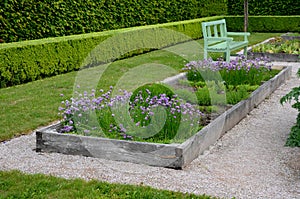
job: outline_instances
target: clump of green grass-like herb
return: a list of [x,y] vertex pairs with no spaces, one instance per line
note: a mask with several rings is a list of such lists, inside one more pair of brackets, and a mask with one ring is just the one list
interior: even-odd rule
[[[183,69],[187,74],[188,84],[195,88],[199,106],[209,106],[213,104],[235,104],[249,96],[251,92],[258,88],[261,83],[268,80],[274,76],[280,71],[276,70],[271,70],[271,65],[268,60],[261,59],[248,60],[242,56],[232,60],[228,63],[222,60],[214,61],[210,59],[198,61],[193,61],[187,64]],[[226,99],[224,95],[224,94],[226,94]]]
[[[116,96],[112,96],[113,86],[106,92],[100,90],[97,97],[95,89],[90,93],[85,92],[82,94],[78,93],[78,97],[63,101],[62,105],[59,109],[63,119],[64,126],[60,132],[90,135],[103,136],[116,139],[122,139],[129,140],[168,143],[186,139],[196,133],[201,127],[199,125],[202,114],[197,107],[181,99],[165,86],[158,84],[149,84],[139,88],[133,93],[124,90]],[[97,114],[97,120],[95,117],[95,111]]]

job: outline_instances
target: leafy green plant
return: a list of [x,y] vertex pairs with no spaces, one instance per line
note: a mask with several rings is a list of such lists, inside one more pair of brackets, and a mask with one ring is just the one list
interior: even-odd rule
[[[226,103],[232,105],[236,104],[242,100],[246,99],[250,94],[252,92],[260,86],[256,85],[252,86],[248,85],[243,84],[236,86],[229,85],[225,90],[224,88],[224,93],[226,93]],[[199,106],[211,106],[212,104],[212,99],[214,99],[214,103],[215,105],[219,104],[221,105],[225,103],[224,96],[222,92],[218,92],[213,90],[214,87],[211,87],[210,92],[207,86],[198,89],[195,93],[197,97]]]
[[[288,102],[291,103],[292,99],[294,102],[292,105],[293,108],[297,109],[299,113],[298,114],[296,121],[296,123],[291,129],[291,131],[286,143],[287,146],[296,147],[300,147],[300,97],[300,86],[298,87],[291,88],[293,89],[279,100],[281,104]],[[298,76],[300,76],[300,70],[298,70]]]
[[278,37],[276,38],[275,38],[266,43],[255,46],[252,48],[252,52],[272,53],[280,53],[295,54],[300,55],[300,44],[299,40],[283,40],[282,38]]
[[226,100],[228,104],[232,104],[233,105],[243,100],[250,96],[250,92],[247,88],[249,87],[246,85],[240,85],[235,88],[232,87],[232,89],[227,89],[226,96]]
[[201,88],[202,87],[197,88],[197,90],[195,93],[197,97],[198,101],[198,105],[203,106],[220,105],[224,105],[226,104],[226,100],[224,94],[226,91],[226,89],[223,83],[222,82],[208,81],[207,81],[205,86]]

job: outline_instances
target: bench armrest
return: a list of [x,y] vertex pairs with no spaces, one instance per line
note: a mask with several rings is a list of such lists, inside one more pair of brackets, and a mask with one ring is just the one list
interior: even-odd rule
[[227,35],[234,36],[244,36],[244,41],[248,41],[248,38],[246,37],[250,36],[250,33],[248,32],[227,32]]
[[209,41],[225,41],[223,40],[227,41],[231,41],[234,39],[231,37],[207,37],[206,39]]
[[250,33],[248,32],[227,32],[227,35],[238,36],[250,36]]

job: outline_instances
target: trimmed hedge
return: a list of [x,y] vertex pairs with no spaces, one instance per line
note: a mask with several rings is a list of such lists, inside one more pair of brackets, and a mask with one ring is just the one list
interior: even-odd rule
[[[299,15],[300,11],[300,1],[298,0],[270,0],[266,1],[260,0],[248,0],[248,9],[249,15],[257,15],[255,16],[262,15],[284,16],[291,15]],[[244,0],[227,0],[228,14],[231,15],[243,15],[244,13]]]
[[[127,57],[147,51],[150,49],[143,49],[143,46],[148,46],[157,49],[171,45],[191,39],[198,39],[202,37],[201,22],[209,20],[216,20],[224,17],[219,16],[192,20],[147,26],[145,26],[93,33],[61,37],[2,44],[0,46],[0,88],[21,84],[39,79],[80,69],[82,67],[88,67],[118,59]],[[122,35],[110,40],[104,53],[93,49],[107,39],[111,38],[118,34]],[[158,28],[164,28],[185,34],[184,35],[168,33]],[[93,60],[86,59],[92,53]],[[136,44],[141,44],[141,46],[131,46]],[[126,52],[129,48],[133,51]]]
[[[191,39],[198,39],[202,38],[201,22],[211,20],[226,19],[228,31],[243,31],[243,16],[217,16],[212,17],[162,24],[137,27],[94,33],[35,40],[12,43],[0,44],[0,88],[16,85],[80,69],[82,67],[89,67],[117,59],[129,57],[136,54],[140,54],[151,49],[157,49],[161,48]],[[300,16],[249,16],[249,32],[286,32],[291,31],[296,32],[300,32]],[[95,47],[106,40],[118,34],[124,34],[117,39],[124,37],[122,41],[112,39],[104,52],[99,53]],[[159,28],[166,28],[185,35],[175,34],[159,30]],[[150,46],[150,49],[144,49],[143,46]],[[91,56],[92,54],[93,60],[87,58]],[[132,46],[132,43],[141,45]]]
[[[284,33],[289,32],[300,32],[300,15],[296,16],[249,16],[248,21],[248,31],[251,32],[276,32],[276,33],[280,32]],[[244,16],[225,16],[228,31],[243,31],[244,23]]]
[[12,42],[37,39],[95,32],[145,25],[164,23],[178,21],[193,19],[210,16],[223,15],[227,13],[227,9],[226,1],[222,0],[150,0],[104,0],[87,0],[83,1],[77,0],[41,0],[37,1],[33,0],[2,0],[0,3],[0,42]]

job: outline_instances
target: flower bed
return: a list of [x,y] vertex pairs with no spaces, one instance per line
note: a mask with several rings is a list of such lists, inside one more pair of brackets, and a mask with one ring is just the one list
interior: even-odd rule
[[300,40],[300,33],[287,33],[282,35],[281,34],[281,38],[282,38],[286,40]]
[[[195,91],[196,101],[167,86],[159,84],[144,85],[132,93],[125,91],[112,96],[112,89],[105,92],[101,90],[98,96],[95,91],[78,95],[70,101],[65,99],[60,110],[64,120],[60,123],[37,132],[37,152],[58,152],[68,154],[75,154],[108,159],[126,161],[164,167],[181,168],[185,166],[211,145],[224,133],[231,128],[244,117],[252,109],[279,86],[290,75],[290,69],[286,68],[273,78],[262,85],[251,94],[248,93],[258,87],[251,83],[265,81],[266,76],[271,77],[270,68],[260,60],[249,62],[242,59],[238,59],[228,65],[221,61],[215,63],[211,61],[205,62],[193,62],[186,66],[188,80],[200,84],[205,82],[206,86],[199,86]],[[222,113],[220,112],[218,117],[209,123],[203,122],[205,115],[212,112],[214,104],[220,107],[227,105],[228,99],[225,95],[227,91],[240,93],[244,89],[238,81],[243,81],[242,85],[248,85],[247,98],[245,94],[234,102],[232,108]],[[199,100],[208,90],[210,94],[210,104],[199,104],[204,100]],[[221,74],[222,83],[219,80],[216,74]],[[241,78],[245,75],[249,75],[249,78]],[[194,81],[196,76],[201,79]],[[201,73],[204,78],[196,74]],[[192,89],[197,88],[193,84]]]
[[252,48],[248,53],[249,59],[264,57],[268,58],[271,61],[295,62],[300,62],[300,44],[299,40],[296,39],[292,40],[286,40],[280,37],[279,37],[268,40],[267,42],[263,42],[263,43],[252,47]]

